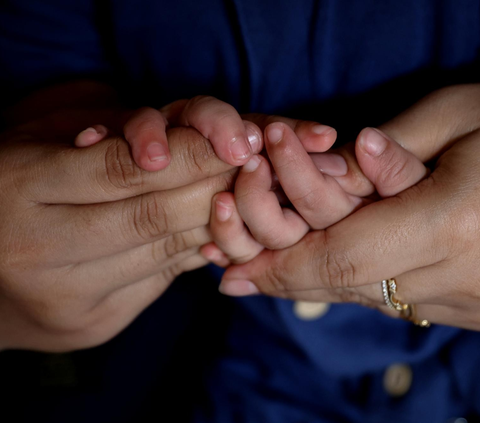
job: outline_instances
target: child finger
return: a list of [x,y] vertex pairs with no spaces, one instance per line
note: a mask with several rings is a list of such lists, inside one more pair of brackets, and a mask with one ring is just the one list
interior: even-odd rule
[[230,262],[235,264],[247,262],[254,258],[262,251],[264,247],[252,237],[239,214],[236,207],[233,194],[228,192],[224,192],[216,195],[212,201],[212,210],[210,222],[210,230],[214,241],[217,247],[223,252]]
[[308,224],[293,210],[281,207],[274,191],[271,190],[272,182],[272,175],[270,166],[265,158],[255,154],[247,164],[243,166],[238,176],[235,187],[235,200],[239,213],[255,239],[262,245],[270,249],[281,249],[292,245],[299,241],[309,230]]
[[267,152],[283,189],[285,193],[295,208],[311,227],[315,229],[323,229],[345,217],[361,205],[362,201],[359,197],[348,195],[333,177],[321,173],[309,155],[305,150],[294,132],[288,126],[281,123],[273,123],[266,128],[265,133]]
[[171,160],[166,133],[166,120],[160,112],[152,108],[144,107],[135,112],[126,123],[124,127],[124,132],[125,138],[131,146],[133,158],[138,166],[147,171],[157,171],[166,168]]

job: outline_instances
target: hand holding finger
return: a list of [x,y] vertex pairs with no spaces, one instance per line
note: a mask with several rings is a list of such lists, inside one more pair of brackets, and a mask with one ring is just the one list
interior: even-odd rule
[[188,101],[181,100],[173,103],[163,110],[172,126],[191,126],[195,128],[206,138],[210,140],[216,153],[220,159],[234,166],[244,165],[251,155],[261,150],[261,131],[254,125],[250,123],[246,125],[234,107],[213,97],[207,96],[198,96]]
[[252,237],[239,214],[237,210],[234,197],[232,193],[224,192],[215,196],[212,200],[212,211],[210,221],[210,230],[215,243],[208,244],[201,249],[202,254],[208,259],[220,266],[224,267],[232,263],[240,263],[247,262],[255,257],[262,251],[264,247]]

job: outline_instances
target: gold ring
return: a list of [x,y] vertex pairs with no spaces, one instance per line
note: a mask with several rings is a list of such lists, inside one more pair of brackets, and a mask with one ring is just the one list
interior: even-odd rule
[[416,313],[416,306],[413,304],[405,304],[400,301],[396,299],[395,295],[397,292],[397,284],[395,278],[390,279],[382,281],[382,291],[385,303],[390,308],[400,312],[400,317],[415,324],[415,325],[423,327],[430,327],[430,323],[427,319],[417,320]]

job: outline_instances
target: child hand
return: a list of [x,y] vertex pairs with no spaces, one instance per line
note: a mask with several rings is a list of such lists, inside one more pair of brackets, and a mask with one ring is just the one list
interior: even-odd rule
[[[380,131],[372,128],[365,128],[359,135],[355,144],[355,154],[359,163],[353,163],[348,153],[349,147],[338,150],[350,163],[345,175],[335,172],[328,174],[329,167],[340,169],[338,156],[325,154],[307,154],[289,126],[282,124],[270,124],[265,131],[268,156],[285,193],[297,211],[281,207],[275,195],[271,190],[272,175],[268,161],[260,156],[254,156],[242,169],[237,179],[234,196],[230,193],[221,193],[214,196],[210,226],[215,243],[204,245],[201,250],[204,256],[218,265],[227,266],[231,263],[242,263],[251,260],[265,248],[280,249],[293,245],[311,229],[323,229],[339,221],[358,208],[370,203],[373,199],[364,197],[373,193],[374,187],[381,197],[393,196],[418,182],[426,176],[428,170],[417,158]],[[317,169],[323,166],[327,171],[322,173]]]
[[[138,166],[149,171],[156,171],[165,168],[171,160],[169,152],[166,131],[171,127],[192,126],[211,142],[218,157],[232,166],[239,166],[245,164],[253,154],[259,153],[263,146],[262,133],[256,124],[248,120],[243,120],[232,106],[212,97],[199,96],[189,100],[179,100],[166,106],[159,110],[148,108],[142,108],[130,115],[123,128],[124,136],[131,146],[134,159]],[[311,122],[302,121],[298,126],[296,132],[309,151],[324,151],[331,147],[336,138],[336,132],[331,128]],[[100,141],[112,132],[103,125],[95,125],[79,133],[75,141],[76,147],[87,147]]]

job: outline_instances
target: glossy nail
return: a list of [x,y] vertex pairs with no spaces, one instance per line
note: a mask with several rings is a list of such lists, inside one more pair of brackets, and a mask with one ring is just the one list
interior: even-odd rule
[[153,162],[156,161],[162,161],[167,159],[167,154],[166,156],[164,148],[161,144],[157,143],[152,143],[154,144],[150,144],[147,148],[147,154],[149,158],[149,160]]
[[267,137],[268,141],[272,144],[276,144],[282,140],[283,136],[283,129],[277,125],[272,125],[267,128]]
[[371,129],[362,135],[359,141],[361,147],[370,155],[376,157],[380,156],[388,146],[388,139],[385,134],[375,128],[368,128]]
[[257,152],[259,148],[260,139],[258,134],[252,127],[248,126],[247,126],[246,130],[249,144],[250,144],[251,149],[253,152]]
[[335,131],[335,129],[329,126],[323,125],[317,124],[319,125],[314,125],[312,128],[312,132],[316,134],[317,135],[322,135],[326,136]]
[[243,137],[235,137],[232,141],[230,148],[232,155],[235,160],[242,160],[248,158],[251,154],[251,150],[248,143],[247,142]]
[[224,222],[228,220],[231,216],[233,212],[233,207],[229,206],[224,203],[220,201],[215,201],[215,210],[216,216],[219,221]]
[[258,167],[261,162],[261,160],[258,155],[254,155],[243,167],[242,170],[245,172],[250,173],[255,171]]
[[348,166],[346,161],[342,155],[331,153],[320,153],[318,154],[312,154],[311,156],[312,160],[318,169],[323,173],[332,176],[345,176],[348,172]]

